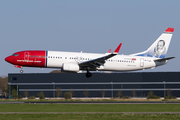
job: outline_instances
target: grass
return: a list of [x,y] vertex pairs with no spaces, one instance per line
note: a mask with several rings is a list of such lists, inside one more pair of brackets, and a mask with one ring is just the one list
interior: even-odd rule
[[0,115],[0,119],[3,120],[50,120],[48,119],[53,120],[178,120],[180,119],[180,115],[178,114],[145,114],[42,114],[24,115],[15,114],[11,115]]
[[0,104],[0,112],[180,112],[180,104]]
[[0,114],[0,120],[82,120],[132,120],[179,120],[180,118],[180,114],[112,114],[114,113],[105,114],[97,113],[100,112],[180,112],[180,104],[0,104],[0,112],[96,112],[96,114],[85,114],[87,113],[81,114],[24,114]]

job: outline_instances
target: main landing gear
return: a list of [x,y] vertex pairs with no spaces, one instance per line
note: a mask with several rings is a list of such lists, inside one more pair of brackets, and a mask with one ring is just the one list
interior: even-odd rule
[[92,76],[92,73],[88,72],[87,71],[86,76],[88,78]]
[[86,77],[88,78],[92,76],[92,73],[89,72],[89,70],[87,70]]

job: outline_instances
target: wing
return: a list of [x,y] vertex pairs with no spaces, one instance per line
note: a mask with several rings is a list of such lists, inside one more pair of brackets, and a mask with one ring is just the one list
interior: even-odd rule
[[122,44],[121,42],[114,52],[105,56],[91,60],[80,63],[79,64],[80,68],[83,70],[89,69],[92,70],[97,68],[95,67],[98,67],[102,65],[104,65],[105,61],[106,60],[118,54],[119,51]]

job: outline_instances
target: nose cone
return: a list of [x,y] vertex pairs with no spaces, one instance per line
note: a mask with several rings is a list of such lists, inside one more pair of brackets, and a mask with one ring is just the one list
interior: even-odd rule
[[12,61],[11,56],[9,56],[5,58],[5,62],[6,61],[10,63]]

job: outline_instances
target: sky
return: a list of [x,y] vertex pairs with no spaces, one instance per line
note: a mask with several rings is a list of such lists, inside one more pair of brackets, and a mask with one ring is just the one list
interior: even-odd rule
[[[142,70],[139,72],[176,72],[180,71],[180,66],[179,62],[180,56],[179,52],[180,50],[180,14],[179,16],[180,8],[180,1],[176,0],[162,0],[164,1],[151,0],[147,1],[143,0],[90,0],[88,1],[82,0],[31,0],[5,0],[0,2],[0,69],[0,76],[8,75],[8,73],[19,73],[20,69],[15,67],[4,60],[4,58],[16,52],[24,50],[43,50],[66,51],[80,52],[81,51],[91,53],[105,53],[110,49],[115,50],[119,43],[123,43],[119,53],[126,55],[144,51],[169,27],[175,28],[170,46],[166,57],[170,57],[175,56],[176,58],[169,61],[168,64],[158,67],[154,69]],[[23,68],[24,73],[47,73],[56,69],[42,68]]]

